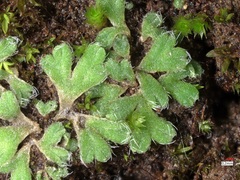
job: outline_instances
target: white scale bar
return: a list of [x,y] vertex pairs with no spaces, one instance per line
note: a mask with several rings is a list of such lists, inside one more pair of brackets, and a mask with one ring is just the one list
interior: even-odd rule
[[221,161],[221,166],[233,166],[234,162],[232,161]]

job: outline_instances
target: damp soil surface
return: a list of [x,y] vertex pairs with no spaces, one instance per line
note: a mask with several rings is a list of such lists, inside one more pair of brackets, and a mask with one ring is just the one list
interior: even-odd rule
[[[200,63],[204,71],[199,84],[203,87],[200,91],[200,98],[192,108],[185,108],[172,101],[168,109],[159,113],[173,123],[177,130],[177,135],[174,139],[173,143],[165,146],[152,143],[150,150],[143,154],[132,154],[127,146],[120,146],[113,149],[113,158],[105,163],[96,162],[86,166],[80,162],[77,152],[73,157],[73,161],[69,167],[70,175],[64,179],[74,180],[81,179],[123,180],[128,179],[144,180],[171,179],[221,179],[228,180],[240,179],[240,99],[235,85],[240,83],[240,74],[235,65],[240,60],[240,0],[186,0],[182,10],[174,9],[172,0],[132,0],[133,8],[125,10],[126,22],[131,32],[129,40],[131,44],[131,62],[133,66],[137,65],[146,52],[147,47],[140,41],[141,22],[147,12],[154,11],[162,14],[165,19],[165,28],[170,30],[174,23],[173,19],[178,15],[204,13],[208,16],[207,20],[211,26],[203,38],[190,35],[181,42],[180,46],[186,48],[193,59]],[[84,41],[93,42],[99,30],[95,29],[86,23],[84,14],[87,8],[95,2],[86,0],[35,0],[42,6],[35,6],[27,1],[24,11],[18,13],[14,0],[0,0],[0,11],[4,12],[8,5],[11,11],[17,12],[15,16],[19,25],[9,27],[8,35],[17,35],[15,28],[22,35],[23,43],[27,42],[39,49],[40,53],[36,55],[36,63],[29,63],[23,62],[16,65],[19,71],[19,76],[23,79],[36,87],[39,91],[38,99],[45,101],[52,99],[57,99],[56,89],[47,78],[39,66],[41,56],[52,51],[53,46],[65,41],[72,45],[81,45]],[[26,116],[38,122],[43,129],[49,126],[51,116],[44,118],[39,115],[32,102],[23,111]],[[33,145],[31,152],[31,168],[34,173],[38,171],[46,161]],[[222,8],[226,8],[235,16],[228,22],[216,22],[214,18]],[[228,51],[214,57],[205,57],[210,50],[225,47]],[[201,121],[209,121],[212,127],[210,132],[205,133],[198,129]],[[234,158],[234,165],[229,167],[221,166],[221,162],[227,158]],[[232,61],[227,71],[221,69],[226,59]],[[9,175],[1,174],[0,179],[8,179]],[[52,43],[47,42],[50,38],[55,38]]]

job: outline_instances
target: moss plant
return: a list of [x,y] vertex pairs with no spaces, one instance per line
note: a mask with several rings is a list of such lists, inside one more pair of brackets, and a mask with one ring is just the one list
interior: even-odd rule
[[203,133],[209,133],[213,130],[212,129],[213,124],[208,120],[203,120],[205,121],[199,122],[199,131]]
[[16,4],[16,6],[18,10],[20,13],[21,16],[24,12],[25,14],[26,8],[28,3],[32,5],[33,6],[41,6],[41,4],[40,4],[34,0],[22,0],[15,2]]
[[86,18],[86,22],[91,25],[99,29],[100,29],[105,26],[107,22],[107,18],[105,16],[103,11],[100,6],[94,5],[96,6],[92,6],[88,8],[87,9],[87,10],[85,14]]
[[10,23],[13,23],[11,22],[15,21],[14,13],[10,11],[10,6],[8,6],[5,11],[6,12],[1,13],[0,16],[1,28],[4,34],[6,35],[8,32],[9,27]]
[[40,51],[36,48],[35,48],[27,42],[26,43],[26,44],[22,46],[20,51],[17,55],[16,59],[21,62],[24,61],[28,63],[31,62],[36,63],[36,59],[35,59],[34,55],[40,53]]
[[196,15],[188,14],[187,14],[183,16],[181,15],[177,17],[174,19],[174,23],[173,30],[178,34],[180,33],[181,36],[186,37],[191,34],[193,34],[195,38],[198,34],[202,39],[204,35],[205,37],[206,35],[206,31],[211,28],[210,27],[209,23],[207,21],[208,16],[205,14],[200,14],[200,13]]
[[214,16],[214,20],[219,23],[226,23],[230,22],[234,15],[234,13],[229,13],[229,9],[225,8],[224,8],[220,9],[220,10],[219,14],[218,14]]

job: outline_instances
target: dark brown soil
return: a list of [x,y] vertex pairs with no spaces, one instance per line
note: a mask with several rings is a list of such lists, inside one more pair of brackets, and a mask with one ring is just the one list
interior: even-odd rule
[[[163,146],[152,143],[151,149],[146,154],[130,154],[128,147],[121,146],[113,150],[114,154],[111,161],[104,163],[94,163],[84,166],[76,156],[68,170],[72,173],[66,179],[74,180],[81,179],[97,179],[108,180],[134,179],[138,180],[175,179],[221,179],[228,180],[240,179],[240,164],[230,167],[222,167],[220,162],[229,157],[234,158],[235,162],[240,162],[240,97],[233,89],[234,84],[240,83],[240,73],[234,66],[230,66],[227,72],[221,72],[221,65],[227,56],[222,56],[215,58],[207,58],[206,53],[215,48],[227,47],[231,50],[228,54],[233,62],[239,61],[240,55],[240,0],[234,0],[185,0],[184,10],[176,10],[172,4],[172,0],[132,0],[134,7],[130,10],[126,10],[126,21],[131,33],[131,49],[132,65],[137,65],[145,53],[145,46],[139,41],[141,24],[144,15],[150,11],[160,12],[165,18],[165,27],[170,30],[173,24],[173,17],[189,13],[206,13],[211,27],[204,38],[190,36],[184,39],[180,45],[188,50],[194,60],[198,61],[204,69],[204,73],[200,80],[200,85],[205,87],[200,92],[200,98],[192,108],[188,109],[181,107],[173,101],[168,108],[161,113],[176,126],[178,134],[171,145]],[[42,100],[57,99],[56,89],[46,77],[39,66],[40,56],[50,52],[53,46],[65,40],[72,45],[80,45],[84,39],[89,42],[93,42],[98,31],[85,23],[84,13],[87,7],[95,2],[84,0],[36,0],[42,6],[36,7],[28,3],[25,10],[22,14],[16,13],[16,20],[18,24],[17,30],[21,33],[24,40],[37,47],[41,52],[36,58],[38,63],[21,63],[17,65],[21,78],[37,87],[40,93],[37,98]],[[30,118],[38,122],[43,129],[52,123],[48,120],[52,115],[46,118],[41,117],[31,103],[23,112]],[[45,160],[33,146],[31,156],[31,166],[33,173],[42,168]],[[214,21],[214,15],[218,15],[221,8],[228,8],[234,15],[229,23],[221,23]],[[198,129],[199,121],[209,120],[213,125],[211,133],[203,133]],[[17,11],[12,0],[2,0],[0,4],[0,12],[4,11],[9,4],[11,11]],[[52,45],[46,45],[46,41],[52,37],[56,38]],[[15,26],[10,26],[9,35],[18,35],[14,31]],[[184,147],[191,147],[190,151],[178,153]],[[0,179],[9,179],[8,175],[0,175]],[[4,34],[0,32],[0,38]]]

